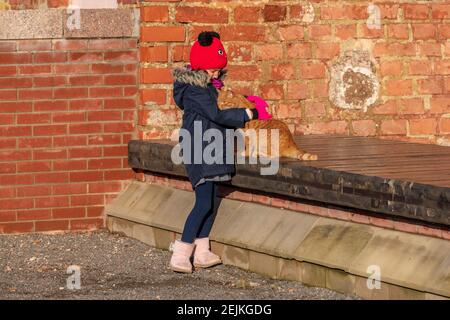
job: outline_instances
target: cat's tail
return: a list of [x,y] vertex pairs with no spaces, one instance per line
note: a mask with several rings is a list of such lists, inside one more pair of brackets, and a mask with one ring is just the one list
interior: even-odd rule
[[294,147],[287,150],[286,149],[286,154],[283,156],[300,160],[317,160],[318,158],[318,156],[314,154],[311,154],[301,150],[301,149]]

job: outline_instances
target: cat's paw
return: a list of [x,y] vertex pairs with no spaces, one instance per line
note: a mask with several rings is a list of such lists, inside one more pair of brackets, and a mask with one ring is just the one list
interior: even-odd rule
[[317,160],[318,158],[318,156],[314,154],[305,153],[301,156],[301,160]]

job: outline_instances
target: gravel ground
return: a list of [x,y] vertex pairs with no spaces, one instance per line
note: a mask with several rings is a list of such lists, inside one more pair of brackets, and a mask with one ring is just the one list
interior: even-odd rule
[[[343,295],[323,288],[307,287],[297,282],[273,280],[257,274],[245,271],[235,267],[222,265],[213,268],[196,270],[193,274],[187,275],[172,272],[168,267],[171,252],[153,248],[139,241],[106,231],[98,231],[86,233],[5,235],[0,236],[0,299],[162,299],[315,299],[356,299],[356,297]],[[73,290],[67,289],[67,268],[72,265],[80,266],[81,288]]]

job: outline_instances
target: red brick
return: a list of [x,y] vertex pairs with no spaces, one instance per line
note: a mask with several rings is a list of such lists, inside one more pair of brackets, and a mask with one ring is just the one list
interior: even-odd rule
[[[88,42],[88,46],[89,50],[114,50],[126,48],[126,41],[125,41],[121,39],[90,39]],[[135,47],[134,45],[133,48]]]
[[381,76],[399,76],[402,74],[403,68],[403,61],[399,60],[395,60],[391,61],[384,61],[380,63],[380,72]]
[[36,208],[40,208],[59,207],[65,207],[69,206],[69,197],[67,196],[52,196],[50,197],[43,197],[35,198],[35,204]]
[[432,62],[429,60],[414,60],[409,63],[409,67],[408,72],[411,75],[430,75],[432,72]]
[[[167,62],[168,60],[168,47],[166,46],[156,46],[152,47],[141,47],[140,50],[140,55],[141,61],[146,62]],[[176,61],[180,61],[182,59],[176,59]],[[180,48],[185,48],[183,47],[177,47]]]
[[134,125],[133,127],[133,123],[125,122],[118,122],[114,123],[105,123],[104,126],[104,132],[129,132],[133,131]]
[[150,22],[164,22],[168,21],[169,17],[169,13],[168,8],[167,6],[143,6],[145,7],[141,7],[141,21]]
[[53,91],[50,89],[22,89],[24,90],[19,90],[19,99],[22,100],[39,100],[52,99],[53,95]]
[[24,138],[18,139],[18,144],[19,148],[32,148],[47,147],[47,148],[52,146],[52,137],[44,137],[40,138]]
[[33,54],[33,63],[62,63],[67,61],[67,53],[63,52],[39,52]]
[[291,25],[287,26],[280,26],[277,30],[281,40],[284,41],[300,40],[304,39],[304,28],[303,26],[295,25]]
[[142,41],[147,42],[158,42],[185,41],[185,28],[182,26],[152,26],[150,27],[141,27],[141,37]]
[[15,198],[13,199],[0,199],[0,206],[3,210],[18,209],[28,209],[33,208],[33,199],[31,198]]
[[18,162],[17,165],[17,172],[32,172],[47,171],[51,171],[51,165],[49,162],[45,161],[35,161],[31,162]]
[[69,152],[69,158],[97,158],[102,156],[102,149],[97,146],[94,147],[87,147],[73,148],[68,150]]
[[17,91],[15,90],[0,90],[0,101],[8,101],[17,100]]
[[4,77],[6,78],[0,78],[0,88],[3,89],[23,88],[30,87],[32,86],[32,82],[31,78],[10,78]]
[[0,61],[4,64],[20,64],[31,63],[31,57],[32,57],[31,53],[0,53]]
[[86,88],[58,88],[54,90],[54,98],[57,99],[68,99],[87,98],[88,96],[88,89]]
[[103,172],[101,171],[80,171],[78,172],[70,172],[70,182],[74,182],[93,181],[102,181],[103,179]]
[[68,230],[69,228],[69,220],[55,220],[51,221],[36,221],[35,224],[35,231],[38,232],[47,231],[51,231]]
[[142,68],[141,71],[141,83],[172,83],[173,79],[171,74],[171,70],[168,68]]
[[176,8],[175,21],[180,22],[210,23],[219,23],[226,24],[228,21],[228,12],[224,9],[204,7],[196,7],[180,6]]
[[311,45],[308,43],[294,43],[296,44],[288,45],[288,58],[312,58],[312,52]]
[[381,122],[381,133],[384,135],[406,134],[406,120],[402,120],[398,119],[400,120],[385,120]]
[[90,217],[96,217],[103,216],[104,208],[103,206],[94,206],[90,207],[87,207],[87,216]]
[[83,112],[60,112],[56,113],[52,113],[52,122],[54,123],[63,122],[65,123],[70,122],[82,122],[86,120],[86,114]]
[[435,19],[450,19],[450,4],[432,4],[432,18]]
[[350,221],[352,216],[353,215],[349,212],[346,212],[346,211],[329,208],[328,211],[328,216],[331,218],[342,220]]
[[54,148],[56,149],[46,150],[34,150],[33,153],[33,159],[37,160],[46,159],[54,159],[67,158],[67,150],[63,149],[58,149]]
[[326,111],[325,104],[322,102],[306,101],[304,105],[305,109],[305,113],[306,117],[310,117],[316,119],[326,115]]
[[6,76],[10,76],[18,74],[17,73],[17,67],[15,66],[0,66],[0,77]]
[[124,66],[115,64],[104,63],[102,64],[92,64],[92,73],[108,74],[109,73],[122,73],[124,69]]
[[136,106],[136,101],[132,99],[123,99],[118,98],[114,99],[108,99],[104,100],[104,108],[107,109],[134,109]]
[[92,159],[88,160],[88,169],[104,169],[117,168],[121,168],[122,159],[112,158],[103,158],[101,159]]
[[413,24],[412,26],[413,34],[413,38],[417,40],[424,40],[435,39],[436,37],[436,29],[437,31],[436,25],[430,24]]
[[1,223],[0,226],[0,233],[21,233],[32,232],[33,230],[33,223],[31,222],[24,222],[22,223]]
[[300,67],[300,75],[302,79],[317,79],[324,78],[325,76],[325,71],[326,69],[323,63],[308,63],[306,64],[301,64]]
[[51,210],[52,214],[53,219],[58,219],[79,218],[84,218],[86,215],[86,211],[85,207],[75,207],[71,208],[55,208]]
[[105,85],[136,85],[137,83],[136,76],[132,75],[108,75],[104,77],[104,81]]
[[416,98],[406,99],[406,98],[398,101],[399,107],[398,113],[401,114],[423,114],[425,113],[424,106],[424,102],[422,98]]
[[428,78],[430,79],[417,80],[418,90],[417,88],[418,93],[423,94],[442,94],[444,89],[444,84],[443,79],[439,78]]
[[88,48],[88,41],[86,40],[55,40],[54,43],[54,50],[61,51],[70,51],[87,50]]
[[409,28],[408,24],[392,24],[387,26],[388,30],[388,35],[390,38],[397,39],[408,39],[409,37]]
[[301,83],[289,82],[288,85],[287,99],[296,99],[300,100],[309,98],[308,86],[304,83]]
[[10,175],[0,175],[0,185],[28,185],[33,183],[33,175],[31,174],[15,174],[17,173]]
[[439,129],[440,133],[450,134],[450,118],[441,118],[439,124]]
[[438,38],[441,40],[446,40],[450,38],[450,25],[448,24],[440,24],[442,25],[438,25]]
[[101,217],[100,219],[91,219],[75,220],[71,220],[70,223],[70,229],[73,230],[96,230],[104,227],[104,221]]
[[150,102],[154,102],[157,104],[165,104],[166,102],[166,89],[142,89],[141,93],[141,97],[142,103]]
[[65,147],[72,146],[83,146],[87,145],[87,136],[82,135],[78,136],[74,136],[70,135],[72,136],[53,137],[53,145],[54,147],[58,147],[67,146]]
[[30,136],[31,134],[31,128],[29,127],[0,127],[0,136],[5,137],[24,136]]
[[75,195],[71,196],[71,206],[78,206],[97,205],[103,205],[104,203],[104,195],[102,194],[100,195]]
[[286,16],[287,9],[286,6],[276,5],[265,5],[263,9],[263,17],[265,22],[274,22],[281,21],[285,20]]
[[265,45],[260,45],[256,47],[257,56],[257,60],[277,60],[282,58],[283,54],[283,48],[281,44],[263,44]]
[[130,50],[128,51],[119,51],[105,52],[105,58],[104,56],[105,61],[114,61],[123,63],[128,62],[133,62],[138,60],[138,52],[135,50]]
[[276,111],[277,118],[283,119],[290,118],[300,118],[301,116],[301,106],[297,103],[289,103],[291,104],[285,103],[280,103],[276,109],[275,111]]
[[272,65],[271,68],[271,79],[274,80],[286,80],[295,78],[295,70],[293,64],[289,64],[285,63],[287,64],[280,64]]
[[109,135],[107,134],[104,134],[100,135],[93,135],[89,136],[88,144],[91,145],[102,145],[106,144],[110,145],[111,144],[120,144],[121,142],[121,136],[117,134],[113,134]]
[[445,96],[441,97],[436,96],[431,98],[430,103],[431,104],[430,113],[450,113],[450,98]]
[[99,123],[82,123],[80,124],[69,124],[69,133],[72,134],[78,134],[95,133],[102,132],[102,125]]
[[374,45],[373,53],[375,57],[392,56],[416,56],[416,47],[415,43],[389,43],[379,42]]
[[134,176],[134,172],[130,169],[126,169],[124,170],[111,170],[105,171],[104,180],[123,180],[132,179]]
[[258,22],[261,15],[261,8],[257,7],[236,7],[234,10],[234,22],[238,23],[239,22]]
[[107,97],[117,97],[122,96],[123,93],[122,88],[118,87],[100,87],[96,88],[89,88],[89,96],[90,98]]
[[315,50],[315,57],[319,59],[325,59],[330,60],[338,56],[340,52],[340,45],[337,43],[330,43],[326,42],[328,43],[317,43]]
[[435,61],[435,74],[442,75],[450,75],[450,61],[449,59],[447,60],[443,60]]
[[17,219],[20,220],[44,220],[51,219],[51,210],[47,209],[38,209],[36,210],[18,211],[17,214]]
[[331,26],[329,25],[310,25],[308,30],[309,30],[310,39],[321,39],[331,36]]
[[243,25],[237,26],[231,25],[227,25],[220,28],[221,41],[244,41],[249,42],[260,41],[264,41],[265,37],[265,27],[255,26]]
[[[172,62],[187,61],[189,61],[190,57],[190,46],[175,46],[172,50]],[[149,61],[167,61],[167,51],[165,51],[164,55],[162,54],[161,49],[157,49],[159,53],[155,53],[151,52],[150,53],[146,52],[144,54],[144,58],[140,58],[142,59],[140,60]],[[162,47],[154,47],[155,49],[158,48],[164,48]],[[228,52],[228,56],[230,54],[229,50]],[[232,59],[229,56],[228,59]],[[141,53],[141,57],[142,57],[142,51]]]
[[420,43],[419,46],[420,55],[425,56],[441,56],[441,45],[438,43]]
[[432,118],[428,119],[415,119],[409,120],[410,133],[411,135],[430,134],[435,134],[437,125],[436,119]]
[[34,110],[37,111],[60,111],[67,110],[68,106],[68,105],[67,101],[35,101],[34,104]]
[[[65,65],[55,65],[54,67],[55,69],[55,73],[59,74],[59,73],[63,74],[82,73],[90,73],[90,66],[87,64],[69,64]],[[95,72],[93,67],[93,72]]]
[[335,28],[335,36],[343,40],[356,37],[356,24],[351,24],[349,25],[336,25]]
[[18,51],[28,51],[26,52],[35,51],[51,51],[52,44],[50,40],[20,40],[17,42],[18,46],[17,52]]
[[17,46],[17,42],[15,41],[4,41],[4,40],[0,42],[0,52],[12,52],[16,51]]
[[369,216],[362,214],[353,213],[350,218],[351,220],[352,221],[357,223],[368,224],[370,223]]
[[435,237],[442,238],[442,229],[435,228],[431,228],[426,226],[419,225],[417,229],[417,231],[418,233],[423,235]]
[[410,80],[389,80],[385,82],[386,94],[390,96],[396,96],[411,95],[412,93],[412,81]]
[[67,83],[67,78],[64,76],[50,76],[46,77],[34,77],[33,79],[33,83],[35,87],[50,87],[65,86]]
[[85,100],[76,100],[70,101],[70,110],[101,110],[103,106],[103,100],[97,99],[87,99],[89,100],[83,99]]
[[103,84],[103,77],[101,76],[97,76],[93,75],[95,76],[73,76],[69,77],[69,83],[74,86],[90,86],[99,85]]
[[52,187],[52,191],[54,195],[65,195],[82,194],[86,194],[88,185],[87,183],[71,183],[69,184],[61,184],[53,185]]
[[87,113],[88,119],[87,117],[88,121],[106,121],[117,120],[121,120],[122,116],[122,115],[121,111],[91,111]]
[[353,130],[353,131],[355,135],[362,136],[372,136],[376,135],[376,123],[372,120],[355,120],[351,122]]
[[403,7],[404,15],[405,19],[412,19],[416,20],[421,19],[428,19],[429,15],[429,6],[424,4],[425,5],[415,4],[404,4]]
[[103,53],[101,52],[72,52],[74,53],[69,53],[69,60],[71,63],[78,62],[94,62],[103,61]]
[[14,211],[2,211],[4,212],[0,212],[0,222],[11,222],[16,221],[16,212]]
[[283,98],[284,94],[283,85],[274,83],[271,82],[260,85],[259,89],[260,93],[260,96],[264,96],[266,99],[273,100],[279,100]]
[[393,229],[394,225],[392,220],[387,219],[383,218],[371,217],[369,219],[371,224],[376,226],[384,228]]
[[416,233],[418,232],[417,227],[418,226],[414,224],[397,221],[394,221],[393,224],[395,230],[412,233]]

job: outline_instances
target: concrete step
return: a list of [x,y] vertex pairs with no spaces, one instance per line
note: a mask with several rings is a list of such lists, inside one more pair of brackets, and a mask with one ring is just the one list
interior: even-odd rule
[[[235,200],[222,199],[210,237],[212,241],[212,250],[221,256],[224,263],[279,279],[299,281],[307,285],[324,287],[344,293],[354,294],[367,299],[433,299],[450,298],[450,241],[350,222],[337,220]],[[191,192],[137,181],[133,181],[106,209],[108,230],[120,232],[159,248],[168,249],[173,239],[179,239],[185,220],[193,205],[195,195]]]

